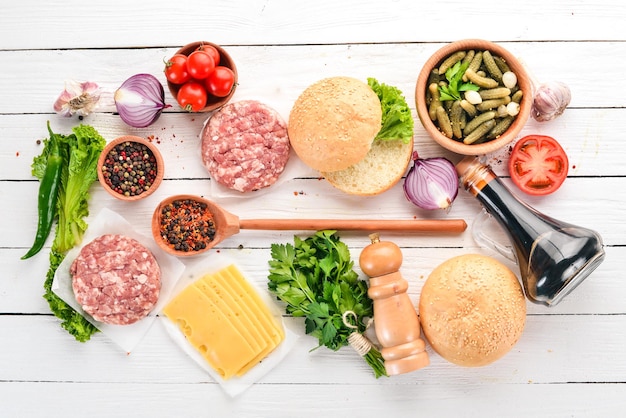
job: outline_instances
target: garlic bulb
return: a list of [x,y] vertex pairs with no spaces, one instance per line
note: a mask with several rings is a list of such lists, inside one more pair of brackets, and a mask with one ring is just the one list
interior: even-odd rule
[[98,84],[91,82],[80,82],[72,80],[65,82],[65,88],[54,103],[53,108],[57,113],[66,117],[72,117],[75,113],[81,116],[86,116],[94,110],[100,98],[101,92]]
[[536,120],[540,122],[552,120],[561,115],[569,104],[571,100],[571,93],[569,88],[566,84],[559,82],[548,82],[539,85],[534,94],[533,102],[531,112],[531,116]]

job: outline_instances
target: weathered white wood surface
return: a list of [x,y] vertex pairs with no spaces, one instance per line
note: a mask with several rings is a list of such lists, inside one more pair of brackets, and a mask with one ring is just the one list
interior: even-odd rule
[[[626,400],[626,280],[625,163],[626,95],[621,93],[626,56],[626,8],[621,0],[597,2],[574,1],[484,2],[480,4],[459,1],[423,2],[396,0],[386,2],[336,1],[296,2],[284,0],[248,1],[131,2],[115,0],[86,2],[29,0],[5,2],[0,17],[0,192],[3,215],[0,219],[0,407],[0,417],[79,416],[213,417],[283,417],[332,415],[361,416],[496,416],[603,417],[623,415]],[[328,75],[372,76],[402,89],[415,114],[415,147],[423,157],[439,155],[459,159],[431,142],[416,117],[413,91],[418,72],[430,54],[447,42],[475,36],[499,42],[521,57],[539,80],[561,80],[570,86],[573,97],[569,109],[557,120],[542,124],[530,120],[522,132],[552,135],[562,143],[570,159],[570,177],[556,194],[540,198],[523,197],[528,203],[557,218],[597,229],[605,239],[607,258],[597,271],[557,307],[546,308],[529,303],[527,326],[520,342],[506,357],[485,368],[467,369],[449,364],[431,351],[431,367],[409,375],[376,380],[352,350],[309,352],[316,340],[303,336],[282,364],[237,398],[231,399],[213,380],[175,346],[158,322],[137,349],[127,356],[102,334],[82,345],[64,332],[42,297],[48,251],[25,263],[18,260],[31,243],[35,231],[37,183],[30,174],[30,162],[42,149],[37,140],[45,137],[48,119],[56,132],[68,132],[78,120],[61,118],[52,112],[52,104],[67,79],[92,80],[113,91],[127,76],[148,71],[163,80],[162,61],[184,43],[205,39],[227,46],[238,66],[241,83],[233,100],[255,98],[272,105],[287,118],[292,102],[307,85]],[[211,196],[210,180],[198,157],[198,137],[206,116],[181,113],[168,93],[167,101],[174,105],[150,128],[133,129],[123,124],[109,104],[84,120],[109,140],[126,133],[155,137],[167,165],[166,180],[153,196],[133,206],[115,201],[94,184],[91,207],[93,216],[104,206],[120,212],[142,232],[149,234],[149,218],[158,200],[180,191]],[[420,211],[405,200],[400,185],[382,195],[366,199],[344,195],[308,172],[267,192],[243,198],[219,198],[220,205],[242,217],[443,217],[473,219],[480,210],[479,204],[462,190],[450,214]],[[405,257],[403,273],[411,284],[410,296],[415,302],[430,270],[447,258],[469,252],[480,252],[468,231],[459,235],[387,235],[402,246]],[[293,232],[244,231],[221,244],[220,250],[236,260],[261,287],[265,285],[270,243],[291,241]],[[508,148],[489,156],[494,169],[508,182],[506,166]],[[355,256],[368,241],[365,233],[343,233]]]

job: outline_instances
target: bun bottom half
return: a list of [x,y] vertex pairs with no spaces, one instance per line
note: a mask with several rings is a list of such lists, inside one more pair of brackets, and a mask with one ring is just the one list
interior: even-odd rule
[[347,193],[356,195],[367,196],[377,195],[393,187],[405,174],[410,163],[413,150],[413,139],[408,143],[398,140],[374,141],[369,151],[361,161],[345,169],[331,172],[321,172],[322,176],[334,187]]

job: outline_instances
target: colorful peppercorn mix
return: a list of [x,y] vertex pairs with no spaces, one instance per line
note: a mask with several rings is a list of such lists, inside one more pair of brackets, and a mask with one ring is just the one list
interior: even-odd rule
[[146,145],[130,141],[125,141],[114,147],[108,154],[102,166],[103,176],[106,183],[111,189],[120,194],[126,196],[136,196],[141,194],[148,190],[153,184],[157,175],[157,161],[153,153]]
[[187,252],[203,250],[215,237],[216,229],[213,216],[205,203],[196,201],[191,199],[176,200],[162,208],[161,213],[161,221],[160,230],[161,236],[168,246],[177,251]]

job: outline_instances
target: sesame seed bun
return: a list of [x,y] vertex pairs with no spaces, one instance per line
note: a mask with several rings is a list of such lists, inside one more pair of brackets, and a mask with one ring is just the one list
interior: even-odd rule
[[297,99],[290,113],[288,127],[289,138],[293,149],[301,160],[313,169],[323,172],[331,172],[345,169],[361,161],[369,151],[375,137],[381,128],[382,112],[380,102],[375,92],[365,83],[357,79],[348,77],[331,77],[319,81],[308,87]]
[[526,305],[522,288],[515,274],[506,266],[494,258],[477,254],[467,254],[452,258],[442,263],[431,272],[422,289],[419,302],[420,321],[426,338],[434,350],[446,360],[458,365],[470,367],[483,366],[494,362],[509,352],[519,339],[525,326]]

